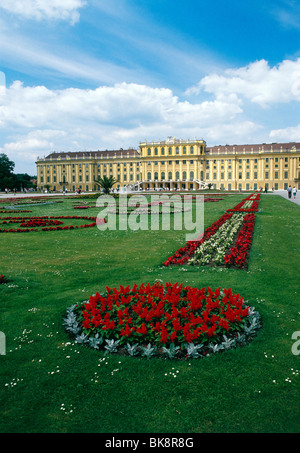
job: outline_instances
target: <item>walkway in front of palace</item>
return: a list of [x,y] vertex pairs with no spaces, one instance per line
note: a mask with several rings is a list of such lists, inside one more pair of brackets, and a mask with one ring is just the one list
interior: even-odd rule
[[278,190],[273,192],[274,195],[279,195],[288,200],[299,205],[300,205],[300,191],[297,191],[295,200],[293,194],[292,194],[291,198],[288,198],[288,194],[287,190]]

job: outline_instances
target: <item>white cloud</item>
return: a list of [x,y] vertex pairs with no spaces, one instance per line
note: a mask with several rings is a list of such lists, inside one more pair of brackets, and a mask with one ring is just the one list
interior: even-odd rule
[[282,129],[272,130],[270,133],[270,139],[278,141],[288,142],[295,141],[299,142],[300,140],[300,124],[294,127],[289,127]]
[[54,140],[62,140],[66,135],[65,131],[55,130],[36,130],[31,132],[21,137],[16,137],[16,140],[4,144],[3,147],[0,147],[0,152],[9,155],[13,161],[32,161],[33,164],[38,157],[47,154],[53,149],[54,145]]
[[300,101],[300,58],[294,61],[290,60],[285,60],[276,66],[270,67],[267,61],[263,60],[257,61],[248,65],[248,66],[236,69],[228,69],[222,74],[211,74],[201,79],[199,83],[187,91],[188,95],[198,94],[202,91],[213,94],[217,98],[235,95],[248,100],[263,107],[269,106],[274,103],[286,103],[292,101]]
[[300,30],[300,6],[297,0],[281,0],[279,4],[272,6],[270,10],[271,14],[275,17],[282,26],[288,29],[294,28]]
[[162,88],[153,88],[143,85],[122,83],[111,86],[102,86],[94,90],[87,90],[71,88],[60,90],[50,90],[44,86],[26,87],[20,82],[16,81],[7,89],[3,104],[0,108],[0,127],[40,128],[49,125],[57,129],[56,125],[62,124],[66,125],[79,124],[83,125],[90,122],[111,126],[134,127],[141,123],[149,123],[171,124],[176,127],[186,127],[191,124],[197,124],[199,128],[209,124],[213,121],[222,121],[234,118],[241,110],[235,97],[224,100],[207,101],[197,104],[192,104],[186,101],[180,102],[170,89]]
[[11,13],[26,19],[33,19],[39,21],[44,19],[53,20],[62,20],[71,22],[71,24],[78,22],[80,16],[78,10],[83,7],[86,3],[84,0],[42,0],[1,0],[0,8]]
[[[124,148],[131,146],[136,147],[141,140],[164,139],[170,135],[185,138],[211,138],[222,142],[222,135],[225,131],[226,139],[231,133],[235,138],[240,130],[244,134],[252,132],[256,126],[251,122],[238,119],[242,112],[238,98],[234,96],[196,103],[181,101],[168,88],[154,88],[144,85],[123,82],[112,86],[101,86],[93,90],[69,88],[62,90],[51,90],[43,86],[27,87],[18,80],[6,89],[0,109],[0,127],[3,132],[1,150],[13,158],[20,160],[31,160],[33,167],[36,157],[46,155],[52,151],[67,151]],[[228,123],[233,125],[226,129]]]

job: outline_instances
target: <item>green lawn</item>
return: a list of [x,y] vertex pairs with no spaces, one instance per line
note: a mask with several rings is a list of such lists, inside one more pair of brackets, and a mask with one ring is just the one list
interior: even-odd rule
[[[0,356],[1,432],[12,433],[58,432],[139,433],[174,433],[299,432],[300,357],[292,354],[292,332],[300,331],[299,312],[299,258],[300,242],[299,233],[300,207],[278,196],[261,194],[260,212],[256,214],[256,224],[248,271],[222,268],[171,267],[163,268],[160,264],[185,242],[185,231],[99,231],[96,227],[77,230],[0,234],[1,263],[0,272],[12,281],[0,286],[0,330],[6,334],[6,355]],[[202,359],[183,361],[110,355],[74,344],[67,335],[62,322],[66,308],[109,286],[154,283],[155,279],[199,287],[207,286],[229,288],[243,296],[250,306],[255,306],[262,318],[263,327],[255,339],[247,346]],[[97,215],[97,209],[74,210],[72,200],[67,199],[62,203],[32,207],[30,213],[21,215]],[[228,209],[234,207],[245,195],[229,195],[217,203],[205,203],[205,227],[209,226]]]

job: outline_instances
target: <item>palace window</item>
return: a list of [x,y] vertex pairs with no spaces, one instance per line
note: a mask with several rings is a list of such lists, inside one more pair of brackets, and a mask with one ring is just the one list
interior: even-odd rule
[[178,180],[180,179],[179,172],[176,172],[175,179]]
[[172,172],[169,172],[168,175],[168,179],[171,180],[172,180]]

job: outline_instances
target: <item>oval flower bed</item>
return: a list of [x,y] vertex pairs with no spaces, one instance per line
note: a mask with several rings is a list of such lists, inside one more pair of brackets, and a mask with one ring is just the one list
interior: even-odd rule
[[[68,230],[73,229],[94,227],[97,224],[106,223],[105,219],[99,219],[95,217],[83,216],[57,216],[23,217],[12,217],[8,217],[0,218],[0,224],[5,225],[7,228],[0,228],[0,233],[7,233],[14,232],[19,233],[26,232],[47,231]],[[67,225],[63,226],[63,219],[87,220],[90,222],[82,225]],[[6,226],[10,224],[19,224],[20,227],[14,229]]]
[[80,304],[75,304],[68,308],[64,324],[68,333],[74,337],[77,343],[82,343],[97,349],[103,348],[107,353],[117,352],[150,357],[154,355],[164,356],[170,358],[193,358],[202,357],[248,343],[255,335],[260,326],[260,317],[254,307],[250,308],[239,294],[233,294],[231,289],[218,289],[214,291],[209,287],[204,287],[200,289],[180,284],[162,283],[157,281],[152,285],[143,283],[139,286],[135,284],[132,288],[120,286],[120,289],[106,287],[106,292],[102,294],[97,293]]

